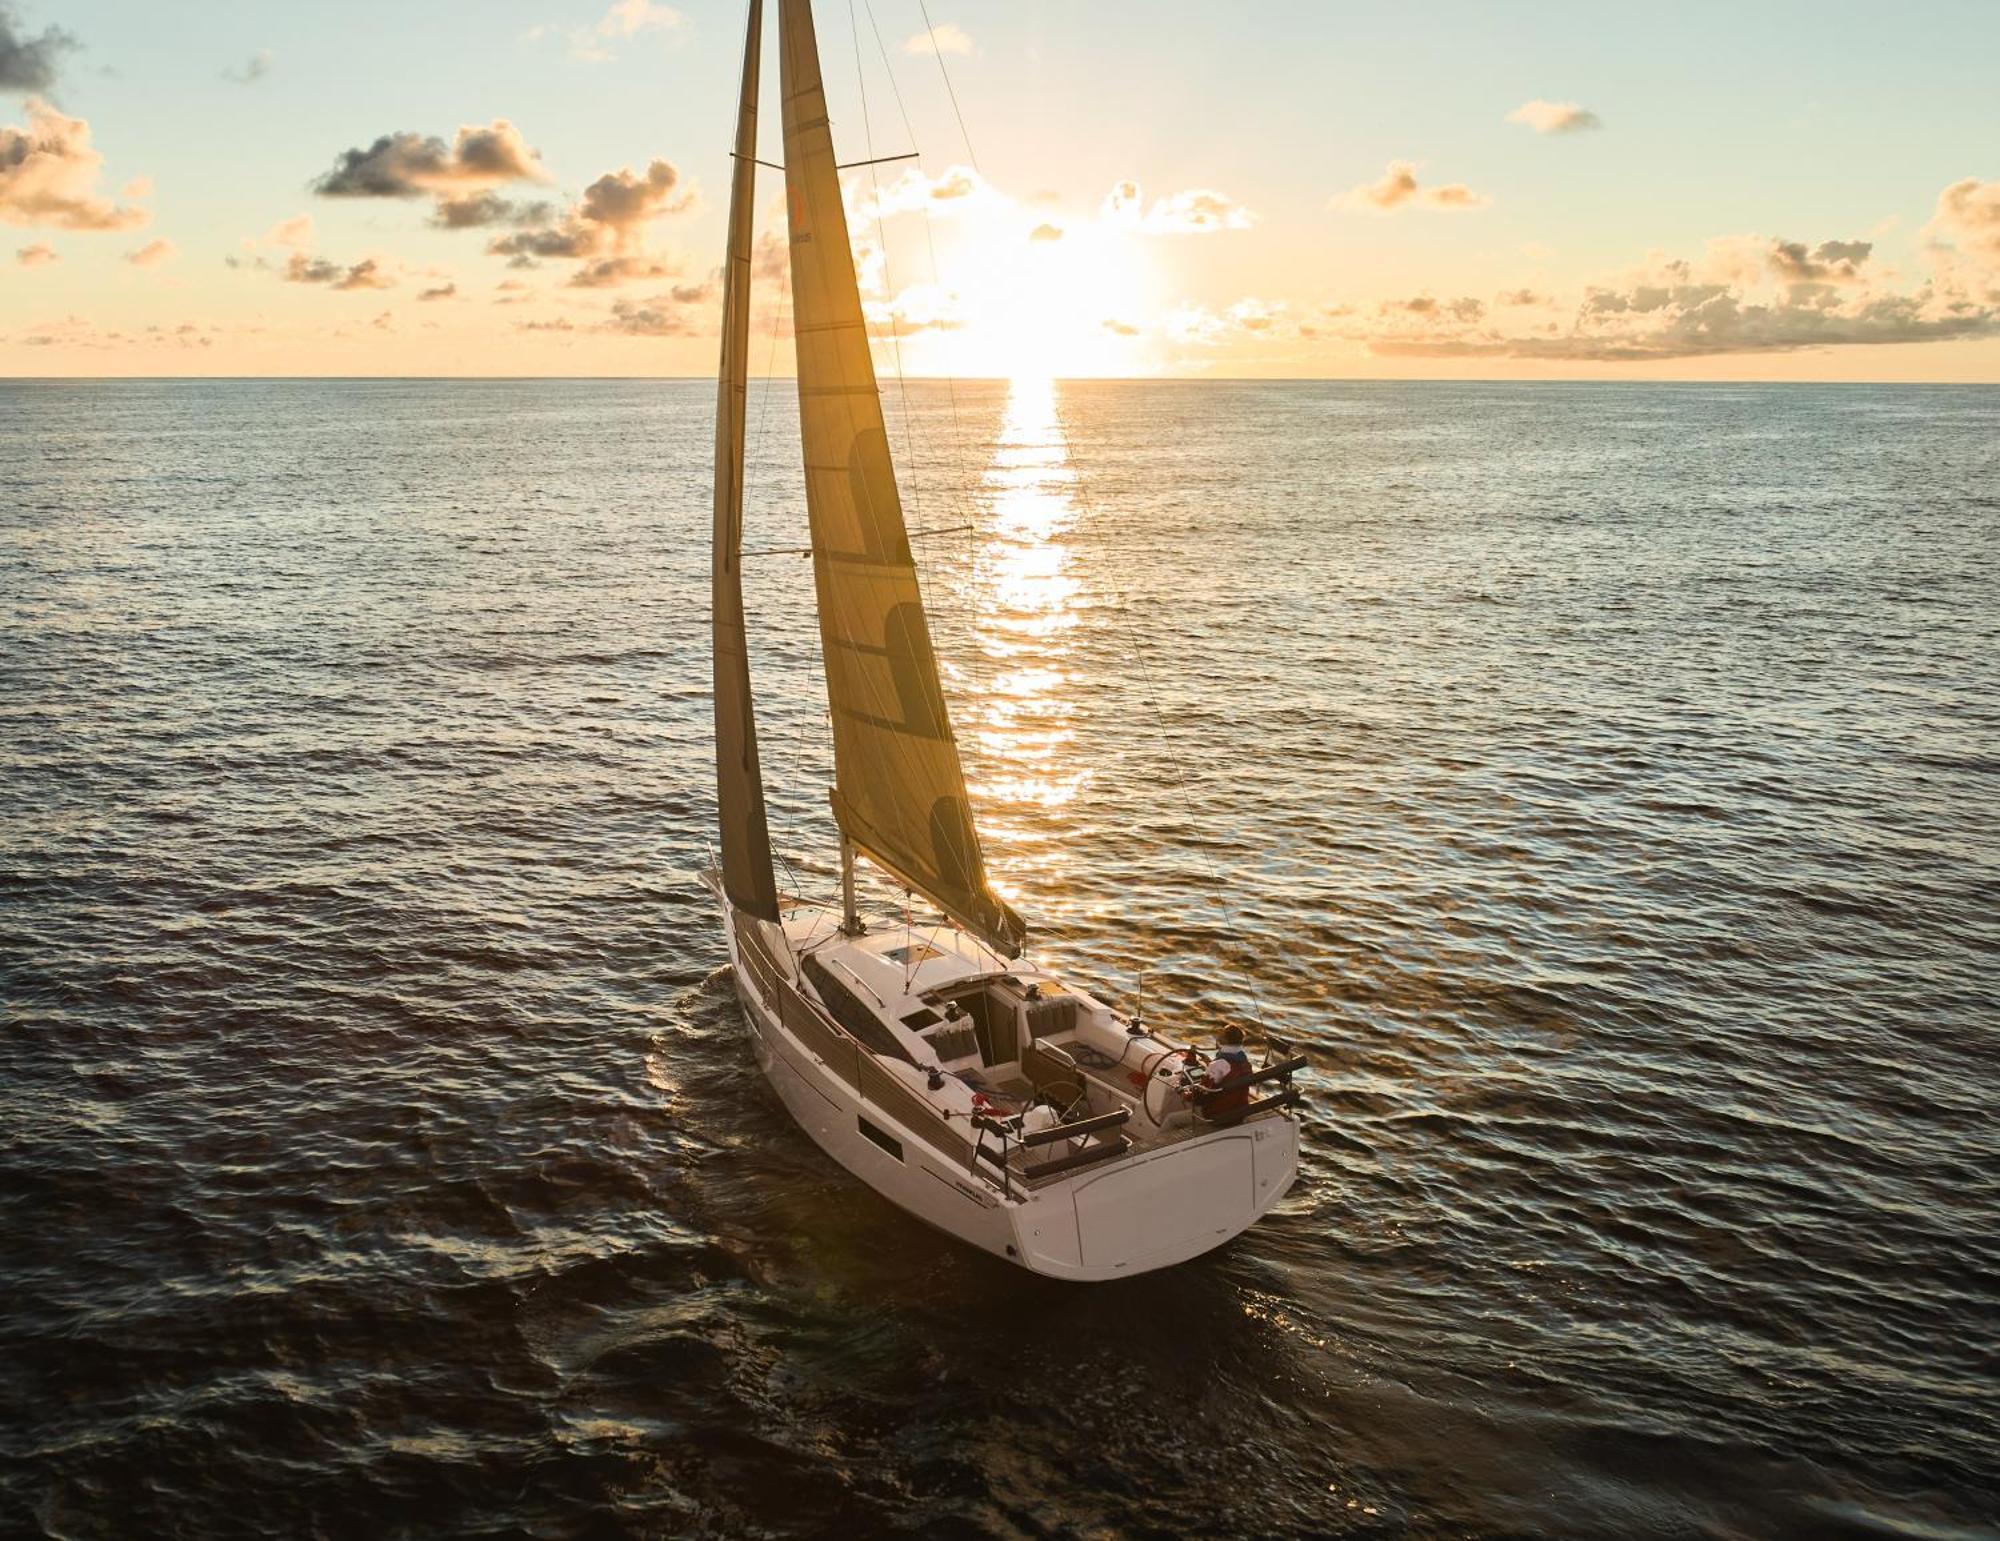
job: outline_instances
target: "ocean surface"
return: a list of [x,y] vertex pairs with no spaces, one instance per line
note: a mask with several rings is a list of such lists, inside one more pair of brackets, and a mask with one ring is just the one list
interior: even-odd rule
[[[756,1073],[700,870],[713,834],[707,592],[712,387],[702,382],[0,383],[0,1533],[55,1536],[1996,1537],[2000,1492],[2000,388],[1008,382],[890,389],[891,427],[991,867],[1036,929],[1035,956],[1179,1029],[1266,1022],[1312,1054],[1301,1180],[1277,1213],[1221,1252],[1165,1273],[1090,1288],[1041,1281],[926,1231],[819,1155]],[[786,881],[832,887],[827,745],[808,563],[790,384],[754,397],[748,593],[767,778]]]

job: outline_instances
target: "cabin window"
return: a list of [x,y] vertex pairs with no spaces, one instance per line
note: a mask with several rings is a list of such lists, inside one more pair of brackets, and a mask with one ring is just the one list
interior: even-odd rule
[[875,1054],[911,1062],[911,1057],[887,1026],[864,1001],[814,956],[808,955],[802,960],[803,971],[826,1007],[843,1028]]
[[860,1133],[900,1162],[903,1158],[902,1143],[881,1130],[864,1118],[857,1117],[857,1122]]

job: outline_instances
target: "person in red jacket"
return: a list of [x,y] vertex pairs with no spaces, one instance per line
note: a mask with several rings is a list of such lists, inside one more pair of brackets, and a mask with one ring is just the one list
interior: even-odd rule
[[1212,1089],[1251,1072],[1251,1061],[1244,1047],[1245,1036],[1240,1026],[1228,1024],[1219,1033],[1220,1046],[1206,1068],[1205,1077],[1210,1092],[1202,1101],[1201,1111],[1210,1121],[1225,1122],[1240,1115],[1248,1105],[1249,1091],[1247,1087],[1234,1087],[1219,1092]]

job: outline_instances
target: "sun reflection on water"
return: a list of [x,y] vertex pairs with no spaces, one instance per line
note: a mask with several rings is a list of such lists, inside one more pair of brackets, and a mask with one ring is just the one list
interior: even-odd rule
[[994,451],[981,483],[986,539],[974,562],[973,587],[979,596],[974,639],[994,671],[969,725],[983,768],[973,792],[997,860],[991,861],[993,886],[1011,899],[1040,888],[1033,875],[1046,872],[1063,845],[1035,826],[1073,800],[1088,779],[1088,770],[1074,760],[1074,682],[1070,667],[1070,634],[1078,623],[1078,582],[1065,536],[1075,522],[1075,471],[1070,463],[1052,379],[1015,378],[1011,387]]

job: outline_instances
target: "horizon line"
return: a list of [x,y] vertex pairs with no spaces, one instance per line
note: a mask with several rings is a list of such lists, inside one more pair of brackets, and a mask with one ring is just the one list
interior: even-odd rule
[[[1726,387],[1748,385],[2000,388],[2000,380],[1884,380],[1865,377],[1811,380],[1747,377],[1708,379],[1651,376],[1620,378],[1573,375],[1533,377],[1505,376],[1267,375],[1056,375],[1036,377],[1068,384],[1157,384],[1180,385],[1240,383],[1274,384],[1497,385],[1675,385],[1699,387]],[[532,381],[696,383],[714,385],[713,374],[336,374],[0,374],[0,384],[120,382],[300,383],[318,381],[338,382],[517,383]],[[901,377],[904,383],[973,384],[1011,384],[1016,375],[978,375],[912,374]],[[754,376],[752,383],[794,382],[796,374]]]

